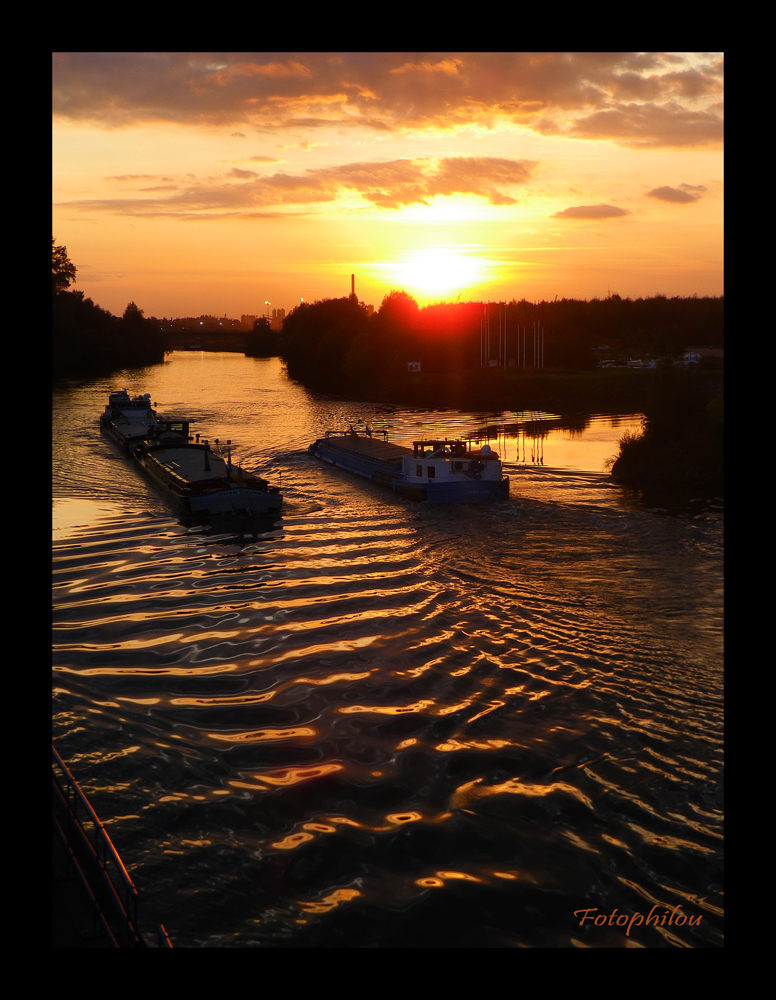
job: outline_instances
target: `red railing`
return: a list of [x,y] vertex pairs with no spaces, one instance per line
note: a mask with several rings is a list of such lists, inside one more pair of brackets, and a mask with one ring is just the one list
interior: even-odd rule
[[[72,869],[80,881],[93,908],[96,922],[105,934],[112,947],[146,947],[147,943],[139,933],[137,924],[138,892],[104,826],[84,793],[54,747],[52,747],[53,765],[54,828],[65,844]],[[172,947],[169,936],[160,924],[157,928],[160,947]]]

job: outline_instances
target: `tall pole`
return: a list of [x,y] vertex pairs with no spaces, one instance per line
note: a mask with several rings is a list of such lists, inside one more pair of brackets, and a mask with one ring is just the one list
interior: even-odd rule
[[499,301],[498,308],[498,358],[499,366],[503,366],[502,343],[502,305]]
[[490,302],[488,305],[487,318],[486,329],[487,327],[486,340],[486,356],[489,367],[490,363]]

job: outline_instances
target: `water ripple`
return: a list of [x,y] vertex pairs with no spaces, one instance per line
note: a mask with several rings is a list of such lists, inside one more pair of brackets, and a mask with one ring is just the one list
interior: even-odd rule
[[[178,946],[708,947],[721,944],[722,738],[721,631],[721,524],[718,517],[671,516],[633,506],[600,473],[515,467],[510,501],[484,508],[412,504],[318,466],[305,453],[306,440],[344,404],[314,399],[283,382],[269,363],[219,356],[227,372],[228,414],[196,369],[200,413],[223,437],[236,420],[246,459],[282,478],[290,500],[282,520],[269,527],[189,525],[177,520],[90,425],[107,389],[98,383],[79,388],[59,404],[65,431],[55,451],[53,734],[122,852],[149,912],[171,929]],[[616,925],[580,924],[573,911],[665,913],[679,906],[701,922],[637,925],[628,936]],[[424,427],[472,426],[473,415],[395,411],[385,418],[407,439]],[[268,408],[261,416],[229,387],[236,376],[263,392]],[[176,400],[173,384],[142,389]]]

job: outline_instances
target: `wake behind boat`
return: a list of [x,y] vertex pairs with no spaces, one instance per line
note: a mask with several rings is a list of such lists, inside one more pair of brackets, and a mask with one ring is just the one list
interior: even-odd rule
[[503,475],[499,456],[486,444],[476,449],[462,439],[415,441],[412,448],[389,443],[387,431],[352,426],[346,431],[328,431],[325,437],[314,441],[307,450],[316,458],[385,486],[395,492],[415,499],[443,502],[488,502],[507,499],[509,494],[509,478]]

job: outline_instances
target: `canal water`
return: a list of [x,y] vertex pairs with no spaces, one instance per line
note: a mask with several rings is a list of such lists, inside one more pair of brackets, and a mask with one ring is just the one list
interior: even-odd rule
[[[654,508],[612,483],[604,468],[624,430],[639,428],[639,415],[598,415],[584,422],[553,413],[424,411],[315,396],[287,379],[278,360],[179,351],[158,366],[58,386],[53,397],[53,742],[94,804],[139,888],[141,927],[163,922],[177,947],[316,947],[667,948],[722,946],[722,504]],[[199,523],[181,518],[98,430],[98,417],[112,389],[151,393],[161,413],[188,415],[206,438],[232,441],[233,458],[281,487],[287,502],[279,521]],[[393,441],[470,433],[498,448],[511,478],[509,501],[491,505],[443,505],[412,502],[316,462],[305,450],[315,437],[360,418],[387,429]]]

